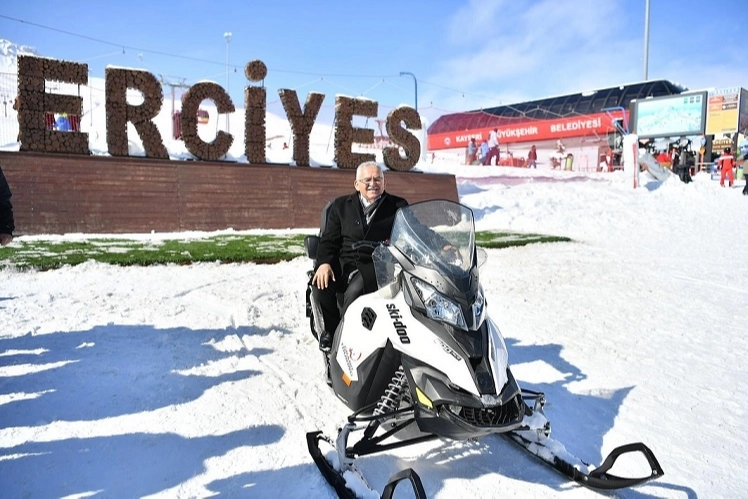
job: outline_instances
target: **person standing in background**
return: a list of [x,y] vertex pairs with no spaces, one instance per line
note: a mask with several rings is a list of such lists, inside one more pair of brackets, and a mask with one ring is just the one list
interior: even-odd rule
[[12,205],[10,200],[12,195],[7,181],[1,168],[0,169],[0,245],[4,246],[13,241],[13,230],[15,229]]
[[480,158],[481,164],[486,164],[485,159],[488,155],[489,151],[489,147],[487,141],[483,140],[480,147]]
[[532,145],[527,157],[527,168],[536,168],[537,156],[536,146]]
[[466,155],[466,165],[473,165],[476,161],[477,152],[478,150],[475,138],[471,138],[467,146]]
[[499,146],[498,131],[495,127],[489,134],[488,140],[487,142],[488,150],[487,154],[483,158],[483,165],[489,166],[491,165],[491,161],[494,156],[496,157],[496,165],[499,165],[500,154],[499,151]]
[[735,166],[735,159],[731,153],[731,149],[729,147],[724,149],[723,153],[720,157],[718,161],[719,166],[721,171],[720,180],[720,184],[723,188],[724,186],[726,176],[729,181],[729,186],[732,187],[734,183],[733,167]]

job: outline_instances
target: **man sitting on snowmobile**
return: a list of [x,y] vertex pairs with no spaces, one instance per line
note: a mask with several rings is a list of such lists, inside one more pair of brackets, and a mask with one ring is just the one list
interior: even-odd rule
[[377,286],[370,248],[353,249],[353,244],[360,241],[384,241],[389,239],[395,215],[399,208],[409,204],[405,199],[385,192],[385,178],[381,168],[376,162],[364,162],[357,168],[353,194],[342,196],[334,200],[327,211],[327,217],[317,250],[316,268],[312,281],[312,291],[321,310],[325,329],[319,337],[319,348],[324,351],[330,350],[341,315],[338,305],[337,293],[344,293],[343,310],[356,298],[362,294],[375,291]]

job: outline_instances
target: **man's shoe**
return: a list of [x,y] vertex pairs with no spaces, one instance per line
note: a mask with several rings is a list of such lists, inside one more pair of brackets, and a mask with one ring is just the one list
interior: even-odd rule
[[319,348],[321,351],[328,352],[331,350],[332,342],[332,336],[329,332],[324,332],[320,335],[319,342]]

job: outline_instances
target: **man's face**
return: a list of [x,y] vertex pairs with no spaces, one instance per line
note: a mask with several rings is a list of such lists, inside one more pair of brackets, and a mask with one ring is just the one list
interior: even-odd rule
[[364,167],[354,183],[355,189],[369,202],[371,202],[381,195],[385,187],[385,181],[383,175],[377,168],[372,166],[373,167]]

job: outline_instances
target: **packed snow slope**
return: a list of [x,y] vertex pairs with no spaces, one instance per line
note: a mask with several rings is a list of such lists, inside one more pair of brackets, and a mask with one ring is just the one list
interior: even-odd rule
[[[0,274],[0,479],[3,497],[335,497],[306,452],[305,432],[321,429],[333,435],[348,413],[323,382],[322,361],[304,315],[304,289],[310,262],[304,257],[274,265],[210,264],[121,268],[93,262],[46,272],[4,270]],[[615,446],[640,440],[654,450],[666,475],[647,485],[611,494],[618,497],[742,497],[748,488],[748,446],[740,431],[746,419],[748,326],[745,316],[748,299],[748,199],[737,189],[722,188],[705,173],[686,186],[673,176],[662,184],[643,174],[644,186],[634,190],[622,172],[579,176],[574,173],[433,164],[423,169],[457,173],[460,200],[475,211],[478,230],[528,231],[571,237],[573,242],[487,250],[490,258],[480,273],[490,313],[506,336],[513,372],[523,386],[546,392],[553,435],[573,453],[596,464]],[[389,475],[410,466],[421,475],[429,498],[478,497],[598,497],[596,493],[570,483],[503,439],[492,437],[474,441],[432,443],[359,459],[359,467],[380,492]],[[625,471],[636,469],[636,463],[621,463]]]

